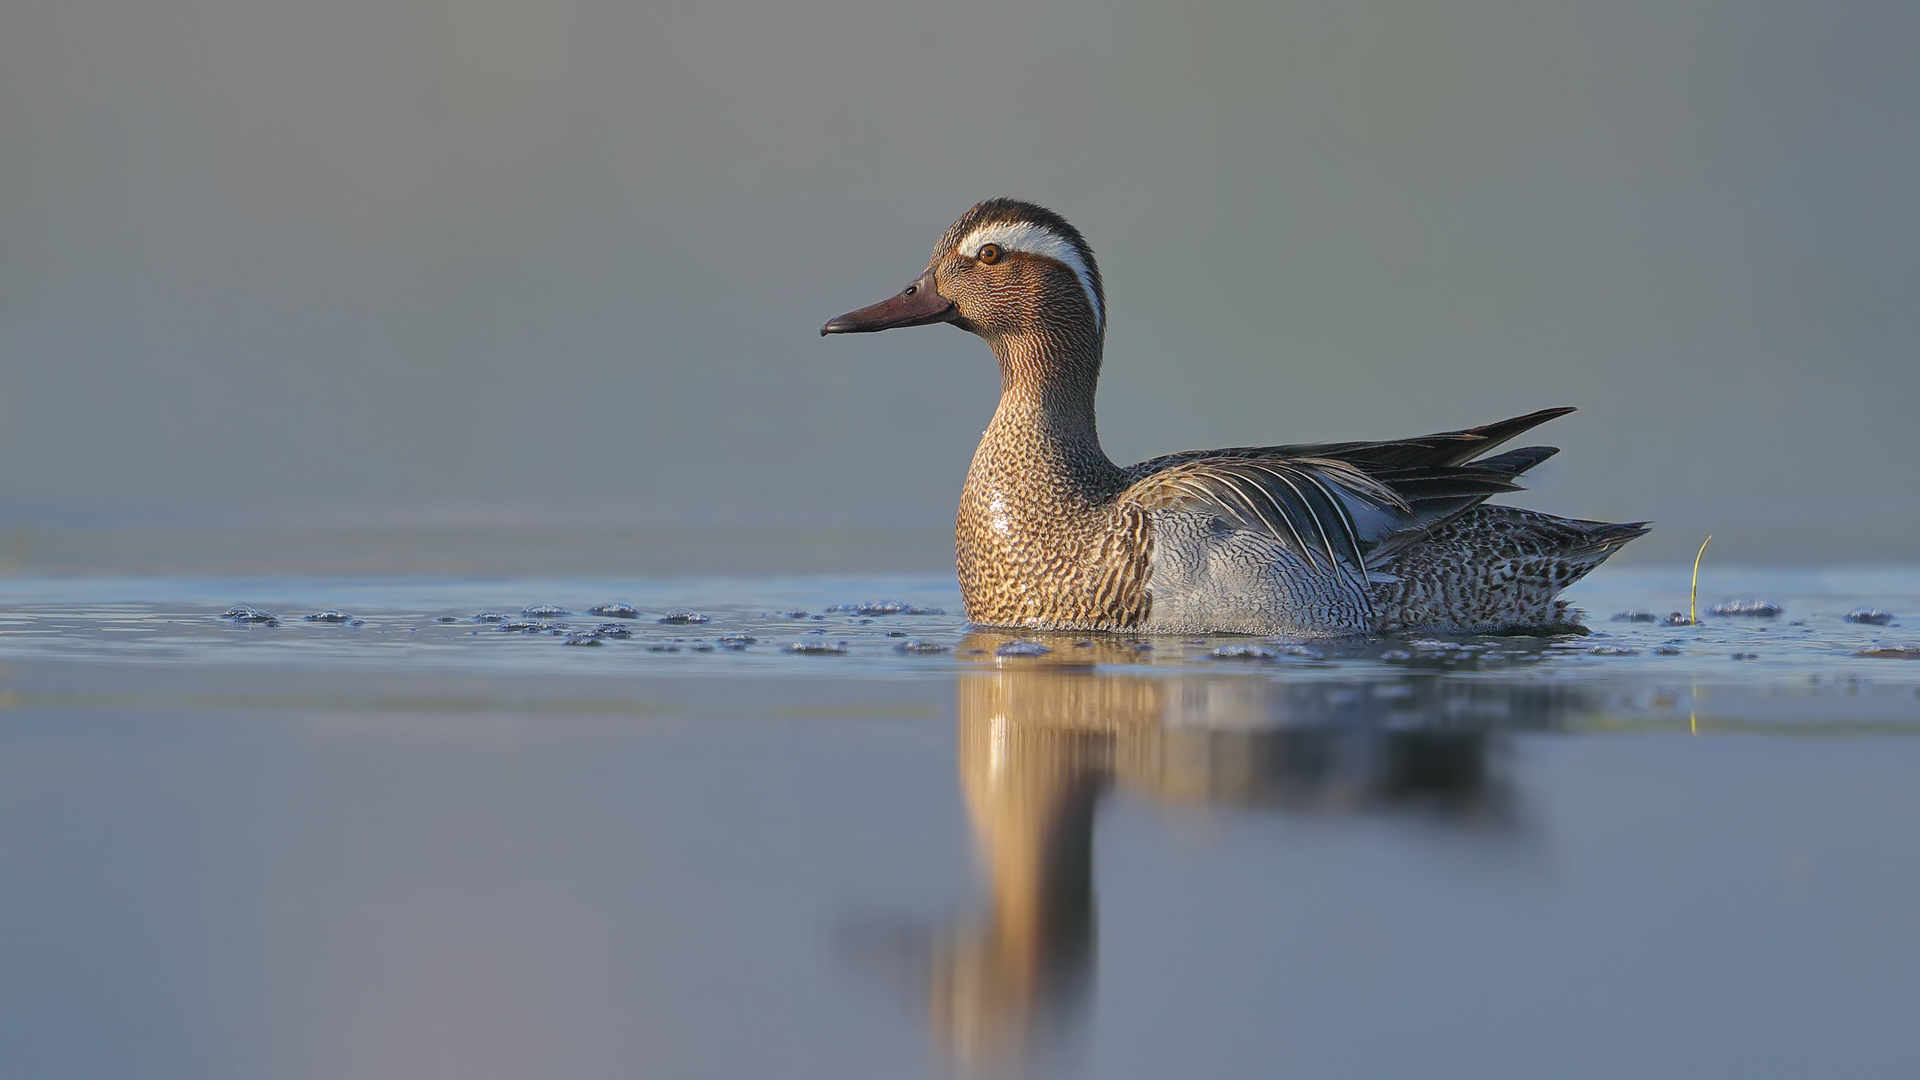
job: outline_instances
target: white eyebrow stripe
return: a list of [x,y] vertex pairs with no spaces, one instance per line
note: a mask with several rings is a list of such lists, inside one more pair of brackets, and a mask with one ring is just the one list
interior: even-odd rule
[[955,247],[958,253],[971,257],[984,245],[993,243],[1005,250],[1039,255],[1053,259],[1073,270],[1080,282],[1095,316],[1097,327],[1104,328],[1104,312],[1088,266],[1072,243],[1044,226],[1028,222],[992,222],[976,227]]

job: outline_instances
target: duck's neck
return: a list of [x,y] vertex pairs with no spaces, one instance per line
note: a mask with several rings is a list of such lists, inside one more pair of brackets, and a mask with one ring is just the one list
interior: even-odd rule
[[1127,485],[1127,474],[1110,461],[1100,447],[1093,411],[1100,355],[1098,335],[1091,336],[1078,350],[1063,351],[1060,340],[1004,339],[990,341],[1002,365],[1003,389],[999,406],[976,451],[959,510],[956,533],[959,580],[970,620],[994,625],[1105,628],[1132,625],[1145,615],[1147,599],[1137,582],[1143,580],[1142,549],[1115,543],[1112,514],[1115,501]]
[[1101,450],[1094,407],[1102,352],[1098,336],[1008,335],[989,341],[1001,366],[1002,394],[992,422],[985,432],[976,465],[988,464],[993,472],[1023,477],[1026,484],[1046,482],[1081,496],[1108,493],[1123,475]]

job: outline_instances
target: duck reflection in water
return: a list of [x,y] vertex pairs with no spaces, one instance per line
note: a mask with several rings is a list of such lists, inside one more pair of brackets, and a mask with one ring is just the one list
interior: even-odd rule
[[[1140,652],[1124,639],[1080,643],[1061,638],[1050,655],[993,661],[995,669],[961,675],[958,688],[958,760],[961,788],[992,898],[987,910],[936,934],[924,972],[933,1033],[958,1060],[975,1065],[1011,1062],[1036,1047],[1036,1037],[1064,1027],[1090,996],[1097,937],[1093,860],[1095,810],[1112,786],[1157,803],[1241,806],[1291,813],[1419,815],[1446,827],[1512,832],[1517,812],[1497,767],[1504,732],[1555,727],[1583,706],[1577,692],[1563,687],[1485,683],[1428,675],[1385,684],[1286,679],[1267,674],[1185,676],[1115,673],[1106,665],[1136,662]],[[1007,636],[980,632],[969,637],[961,652],[991,658]]]

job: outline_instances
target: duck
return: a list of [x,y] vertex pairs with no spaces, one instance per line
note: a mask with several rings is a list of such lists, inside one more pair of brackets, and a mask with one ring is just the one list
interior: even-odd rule
[[1564,518],[1487,501],[1519,489],[1518,478],[1559,451],[1550,445],[1494,450],[1572,408],[1550,408],[1489,424],[1412,438],[1184,451],[1121,467],[1102,451],[1094,410],[1109,313],[1101,273],[1087,239],[1058,213],[1030,202],[997,197],[975,204],[946,230],[921,274],[894,296],[827,321],[823,337],[946,323],[982,338],[998,360],[1002,394],[968,468],[955,524],[957,575],[969,623],[1033,631],[1253,634],[1302,638],[1420,633],[1582,632],[1578,612],[1559,594],[1649,529],[1647,522],[1615,523]]

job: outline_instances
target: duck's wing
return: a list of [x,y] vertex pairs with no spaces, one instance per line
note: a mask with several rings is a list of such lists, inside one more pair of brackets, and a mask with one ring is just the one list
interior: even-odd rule
[[1515,478],[1558,451],[1552,447],[1526,447],[1477,461],[1473,459],[1534,426],[1572,410],[1563,407],[1480,427],[1403,440],[1193,451],[1156,458],[1128,469],[1134,482],[1120,497],[1149,510],[1174,506],[1202,506],[1239,526],[1268,532],[1316,562],[1347,566],[1360,575],[1434,526],[1497,494],[1520,490]]

